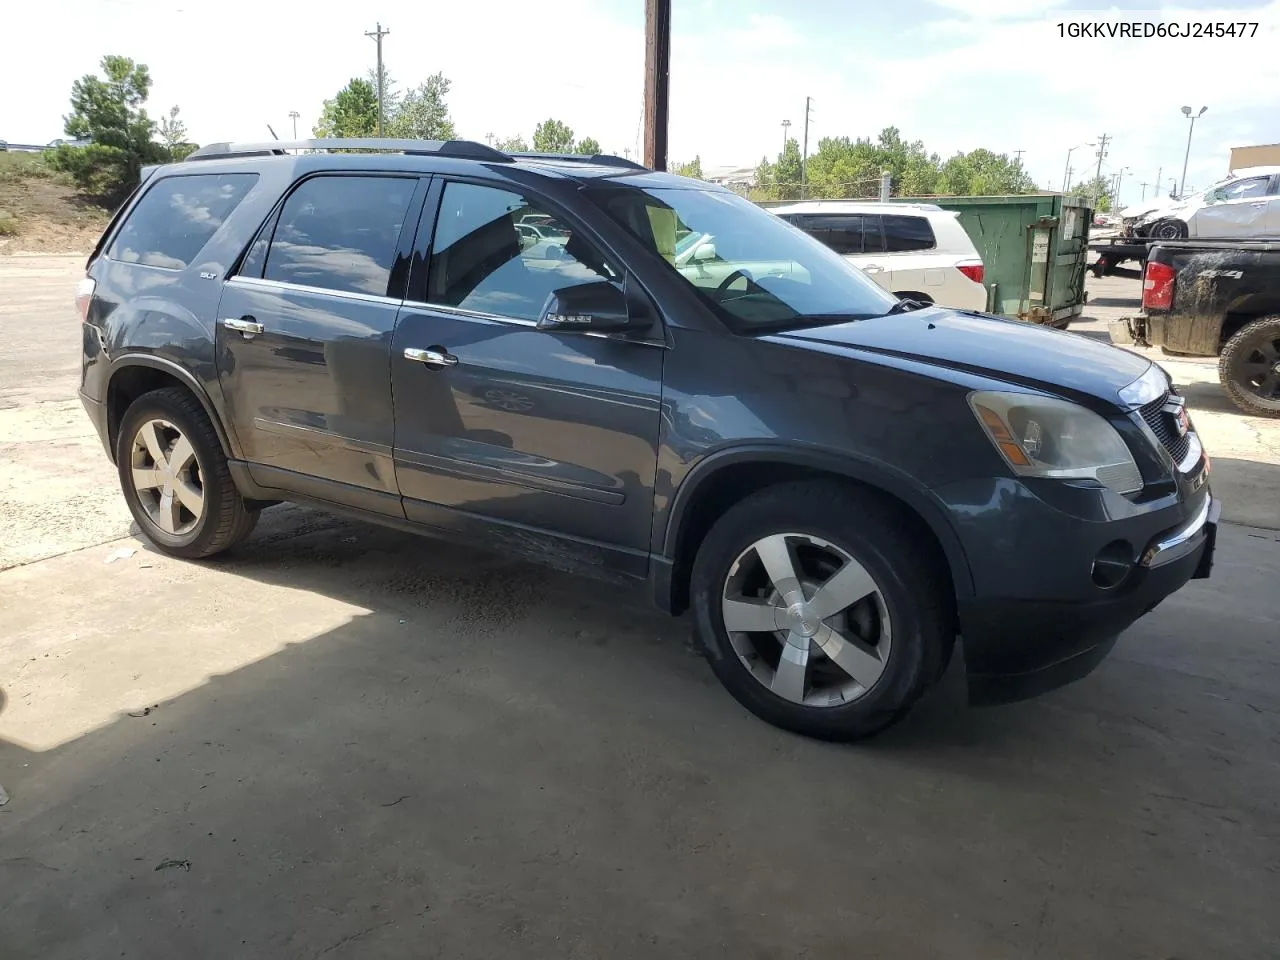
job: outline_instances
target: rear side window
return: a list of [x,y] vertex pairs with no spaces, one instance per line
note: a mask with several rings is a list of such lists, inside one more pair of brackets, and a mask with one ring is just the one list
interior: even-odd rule
[[357,176],[319,176],[303,182],[284,203],[267,254],[264,279],[343,292],[386,296],[401,231],[417,184],[414,178]]
[[[852,255],[868,252],[864,237],[867,232],[867,222],[877,219],[859,214],[843,214],[839,215],[809,215],[793,217],[793,223],[841,255]],[[878,227],[871,231],[874,235],[874,242],[870,252],[879,252]]]
[[936,247],[936,240],[929,221],[925,217],[894,215],[884,215],[882,219],[886,252],[900,252],[932,249]]
[[146,192],[125,221],[106,254],[112,260],[180,270],[192,262],[257,181],[259,175],[251,173],[229,174],[197,174],[166,177],[158,181]]

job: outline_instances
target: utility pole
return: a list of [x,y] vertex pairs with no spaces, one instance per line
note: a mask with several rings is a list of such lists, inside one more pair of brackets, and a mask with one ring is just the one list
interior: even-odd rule
[[668,158],[668,107],[671,19],[671,0],[645,0],[645,32],[646,38],[645,59],[644,112],[644,165],[654,170],[666,171]]
[[1140,183],[1142,191],[1140,202],[1145,202],[1145,193],[1146,189],[1150,184],[1144,181]]
[[811,97],[806,97],[805,109],[804,132],[803,145],[801,159],[801,199],[806,199],[807,181],[807,151],[809,128],[811,109]]
[[788,133],[791,122],[789,119],[784,119],[781,124],[783,129],[783,143],[782,154],[780,154],[780,158],[785,153],[788,140]]
[[1094,189],[1093,208],[1096,213],[1100,200],[1100,192],[1101,168],[1102,162],[1106,155],[1106,147],[1110,138],[1109,135],[1104,133],[1100,137],[1098,144],[1097,159],[1097,164],[1095,176]]
[[1021,158],[1024,152],[1027,152],[1023,149],[1019,149],[1014,151],[1016,157],[1016,161],[1019,166],[1021,165]]
[[365,32],[366,36],[374,39],[377,47],[377,90],[378,114],[377,133],[379,137],[383,136],[384,118],[384,79],[382,49],[382,41],[384,36],[388,35],[390,31],[382,28],[379,21],[374,32]]
[[1067,193],[1069,191],[1074,170],[1072,166],[1068,165],[1065,175],[1063,193]]
[[288,114],[292,121],[293,131],[293,139],[297,141],[297,121],[301,115],[295,110],[290,112]]

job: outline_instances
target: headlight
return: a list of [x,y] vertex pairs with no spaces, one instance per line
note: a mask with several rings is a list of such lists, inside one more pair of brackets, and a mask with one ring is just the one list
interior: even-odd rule
[[1118,432],[1102,417],[1083,407],[1064,400],[1017,393],[977,391],[969,395],[970,405],[987,434],[1013,471],[1020,476],[1094,480],[1123,495],[1135,492],[1143,487],[1140,471]]

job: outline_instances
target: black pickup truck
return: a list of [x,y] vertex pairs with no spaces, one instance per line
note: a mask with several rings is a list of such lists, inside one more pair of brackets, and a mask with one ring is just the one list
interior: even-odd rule
[[1220,381],[1235,406],[1254,416],[1280,418],[1280,239],[1239,241],[1229,240],[1162,241],[1151,248],[1143,278],[1142,314],[1110,323],[1109,335],[1114,343],[1162,347],[1169,355],[1218,356]]

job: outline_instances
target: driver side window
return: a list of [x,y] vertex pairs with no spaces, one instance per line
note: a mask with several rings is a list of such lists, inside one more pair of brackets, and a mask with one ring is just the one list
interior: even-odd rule
[[478,184],[451,182],[445,186],[433,236],[429,268],[427,298],[431,304],[536,322],[550,294],[557,289],[603,280],[620,282],[622,274],[564,220],[517,193]]
[[1235,182],[1223,188],[1221,192],[1221,199],[1224,201],[1243,200],[1263,197],[1267,195],[1267,190],[1271,177],[1258,177]]

